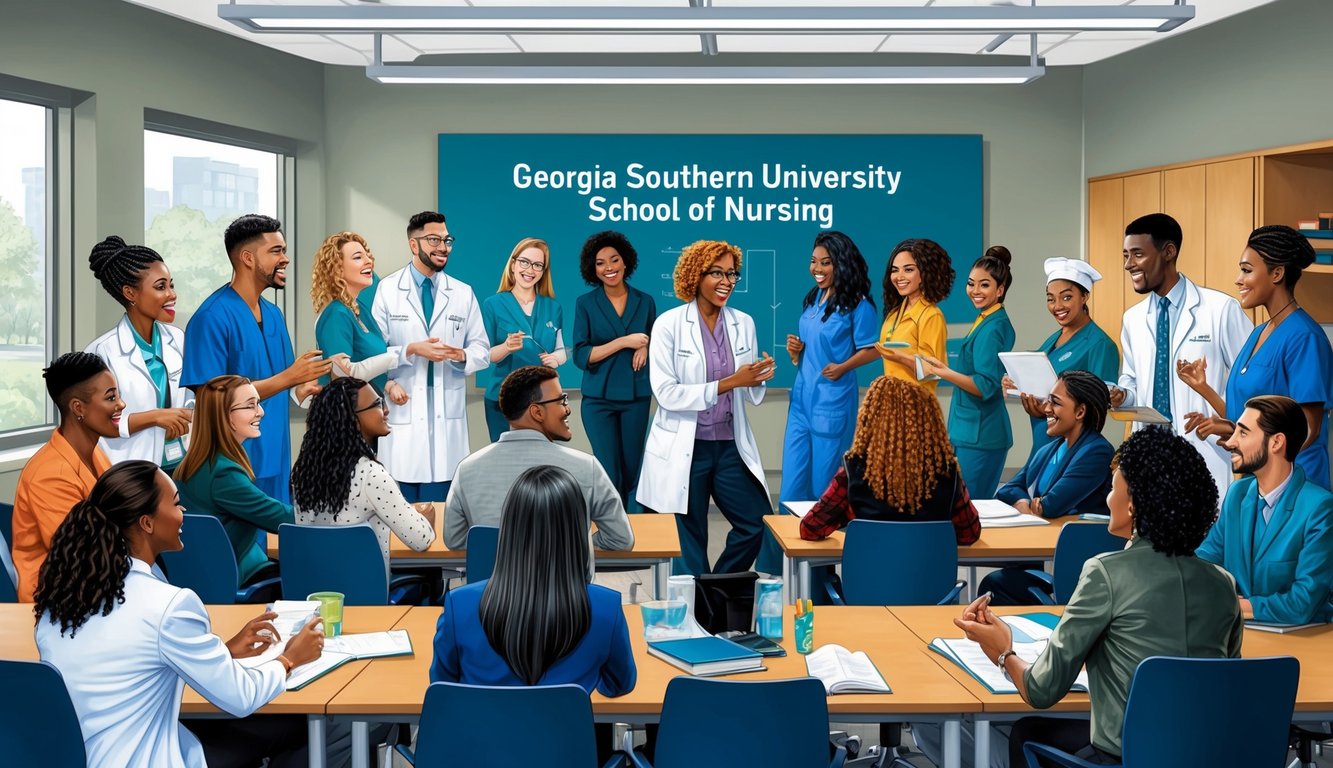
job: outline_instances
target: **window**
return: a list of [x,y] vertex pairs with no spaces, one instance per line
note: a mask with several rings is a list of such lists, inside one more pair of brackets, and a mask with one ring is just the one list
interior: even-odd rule
[[49,303],[53,243],[51,205],[54,187],[50,158],[54,151],[54,109],[44,106],[0,98],[0,367],[5,373],[0,378],[0,433],[11,433],[49,426],[55,421],[46,395],[42,373],[54,349],[54,332]]
[[[282,153],[151,129],[145,129],[144,150],[145,244],[161,253],[172,273],[178,295],[175,325],[184,329],[193,313],[212,292],[231,279],[231,268],[224,249],[224,233],[229,223],[241,214],[256,213],[283,218],[284,199],[281,182],[286,158]],[[237,178],[248,182],[254,194],[236,195]]]

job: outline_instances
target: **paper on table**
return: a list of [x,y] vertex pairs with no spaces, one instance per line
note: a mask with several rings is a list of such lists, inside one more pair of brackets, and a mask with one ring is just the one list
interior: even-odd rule
[[785,501],[780,503],[780,507],[799,518],[803,518],[814,506],[818,502],[814,501]]
[[296,690],[301,688],[332,670],[356,658],[352,654],[334,653],[325,650],[319,658],[293,669],[286,679],[286,690]]
[[255,667],[277,658],[283,651],[288,640],[302,629],[308,621],[317,615],[320,605],[319,601],[306,601],[278,600],[268,605],[268,610],[279,614],[271,622],[277,632],[276,642],[272,643],[263,653],[257,656],[237,660],[244,666]]
[[[964,639],[950,639],[936,638],[929,644],[932,649],[943,654],[961,666],[994,693],[1017,693],[1017,689],[1013,682],[1004,677],[1003,670],[992,662],[977,643]],[[1037,642],[1023,643],[1015,641],[1013,647],[1015,654],[1029,663],[1034,663],[1047,646],[1048,641],[1042,640]],[[1086,691],[1088,683],[1086,670],[1081,670],[1070,690]]]
[[403,629],[368,633],[346,634],[325,640],[324,653],[331,653],[349,654],[359,659],[412,654],[413,649],[408,632]]
[[1172,424],[1165,416],[1151,407],[1147,406],[1127,406],[1118,408],[1112,408],[1107,412],[1114,420],[1125,422],[1131,422],[1147,424]]
[[1037,515],[1024,514],[1006,503],[995,499],[973,499],[972,502],[977,510],[983,529],[990,528],[1025,527],[1033,526],[1048,525],[1049,521]]
[[1043,398],[1048,396],[1056,383],[1057,377],[1048,357],[1044,352],[1000,352],[999,358],[1009,377],[1015,384],[1020,392]]

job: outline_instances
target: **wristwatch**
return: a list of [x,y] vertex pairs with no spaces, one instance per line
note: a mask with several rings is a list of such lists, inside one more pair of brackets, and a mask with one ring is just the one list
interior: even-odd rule
[[1012,678],[1006,667],[1007,658],[1016,652],[1011,648],[1002,652],[998,655],[996,663],[1001,670],[1003,675],[1006,680],[1012,682]]

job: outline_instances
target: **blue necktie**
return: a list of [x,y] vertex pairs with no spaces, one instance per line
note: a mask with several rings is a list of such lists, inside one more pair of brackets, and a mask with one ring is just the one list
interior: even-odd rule
[[[428,335],[434,312],[435,294],[435,287],[431,278],[427,277],[422,279],[421,288],[421,301]],[[427,360],[427,387],[433,387],[434,369],[435,363]]]
[[1170,405],[1170,391],[1171,385],[1169,361],[1171,348],[1169,309],[1170,300],[1164,296],[1159,299],[1156,328],[1156,352],[1154,370],[1152,407],[1167,419],[1172,420]]

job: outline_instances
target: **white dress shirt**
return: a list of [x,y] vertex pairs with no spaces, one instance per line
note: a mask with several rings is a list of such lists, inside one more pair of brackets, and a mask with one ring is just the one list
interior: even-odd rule
[[201,601],[193,591],[176,587],[154,576],[148,564],[132,558],[124,587],[124,602],[115,605],[109,615],[94,614],[72,634],[62,634],[47,614],[40,619],[34,634],[40,657],[60,670],[81,725],[89,768],[182,768],[206,765],[199,741],[178,722],[182,693],[185,682],[218,707],[236,717],[248,716],[285,690],[286,675],[282,663],[276,660],[250,669],[233,660],[223,640],[211,632],[209,619]]

